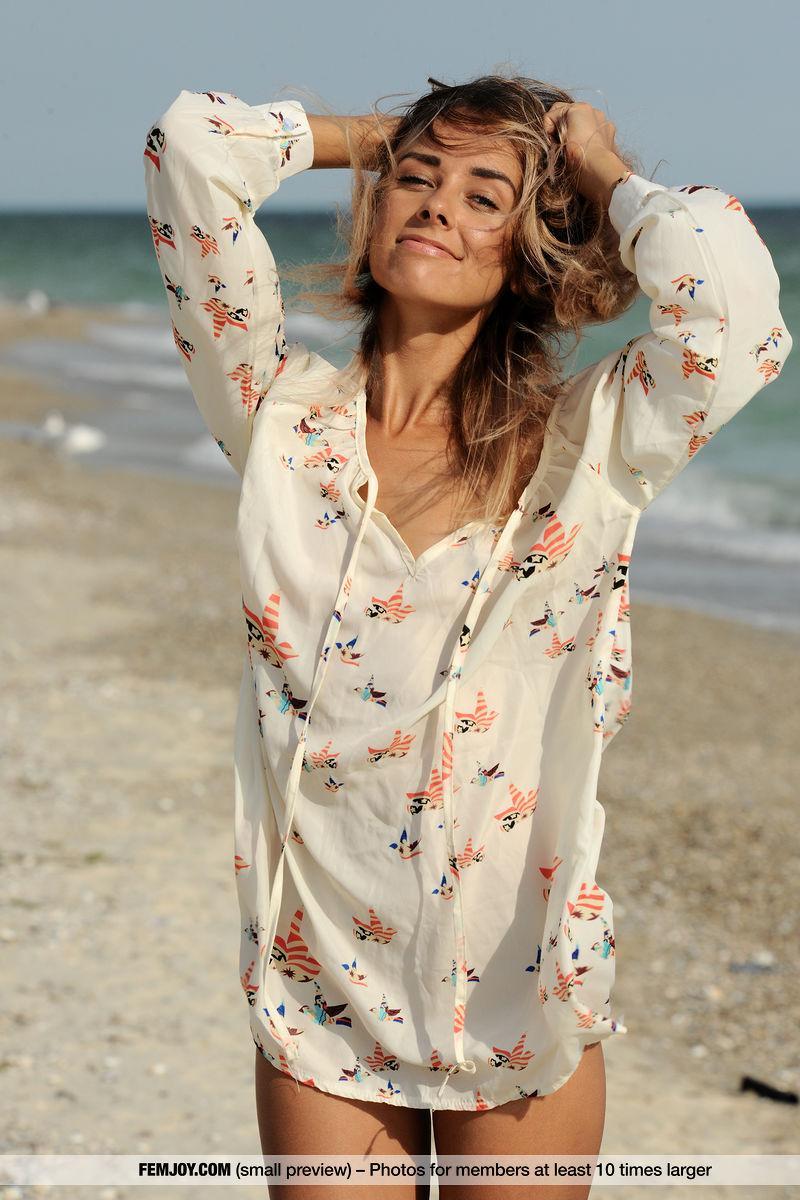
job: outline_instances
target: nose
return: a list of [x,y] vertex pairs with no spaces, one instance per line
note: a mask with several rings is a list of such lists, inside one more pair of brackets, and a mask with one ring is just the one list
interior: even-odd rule
[[444,198],[438,190],[425,196],[424,201],[418,210],[418,217],[427,221],[433,219],[447,228],[451,227],[447,212],[447,206]]

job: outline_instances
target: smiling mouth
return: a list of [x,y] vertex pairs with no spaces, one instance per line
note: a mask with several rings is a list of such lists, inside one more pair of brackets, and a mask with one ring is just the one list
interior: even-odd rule
[[414,252],[441,257],[446,257],[454,259],[455,255],[446,250],[427,241],[411,237],[401,239],[398,243],[399,247],[405,247]]

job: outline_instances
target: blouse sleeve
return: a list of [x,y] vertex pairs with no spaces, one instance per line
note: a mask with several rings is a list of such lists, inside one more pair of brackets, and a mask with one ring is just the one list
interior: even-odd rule
[[614,400],[604,414],[613,427],[604,438],[605,473],[612,487],[643,509],[733,415],[778,374],[793,344],[778,307],[779,281],[767,247],[738,199],[708,184],[668,188],[634,174],[614,188],[608,216],[620,236],[620,257],[651,301],[649,312],[650,331],[631,339],[618,354],[606,386]]
[[242,476],[256,411],[287,358],[283,301],[273,255],[253,217],[262,202],[276,191],[281,181],[313,164],[313,137],[305,112],[299,102],[286,100],[250,106],[231,93],[182,91],[148,133],[144,153],[148,221],[167,296],[175,344],[201,415],[217,444]]

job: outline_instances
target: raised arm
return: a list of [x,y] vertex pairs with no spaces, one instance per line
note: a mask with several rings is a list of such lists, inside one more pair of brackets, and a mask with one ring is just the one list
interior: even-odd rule
[[255,414],[287,357],[283,300],[273,255],[254,219],[258,207],[288,177],[310,167],[349,167],[353,138],[369,153],[384,131],[390,130],[395,118],[309,116],[297,101],[284,100],[250,106],[231,93],[182,91],[148,133],[144,153],[148,218],[157,259],[167,294],[174,339],[199,409],[214,439],[240,475],[244,470]]
[[594,450],[609,481],[627,500],[643,508],[671,481],[710,438],[762,388],[777,377],[793,343],[779,309],[779,281],[767,248],[738,199],[708,184],[668,188],[634,174],[613,189],[608,212],[619,235],[622,262],[636,275],[642,290],[650,297],[650,331],[629,341],[619,353],[606,385],[616,401],[598,414],[601,429]]
[[283,301],[272,252],[253,218],[257,208],[286,178],[312,165],[314,154],[313,136],[303,107],[293,100],[250,106],[231,93],[182,91],[148,133],[144,152],[148,218],[157,259],[167,293],[175,343],[199,409],[213,437],[241,476],[246,461],[254,415],[286,357]]

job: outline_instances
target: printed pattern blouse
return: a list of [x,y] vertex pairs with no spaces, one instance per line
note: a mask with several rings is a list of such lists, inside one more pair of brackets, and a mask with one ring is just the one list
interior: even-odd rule
[[345,1096],[417,1107],[475,1110],[558,1090],[575,1071],[585,1046],[627,1030],[612,1010],[615,946],[612,900],[595,878],[605,819],[596,794],[601,755],[630,713],[632,680],[628,571],[639,514],[733,415],[778,374],[792,344],[778,308],[779,284],[770,255],[739,200],[708,184],[668,188],[634,174],[614,189],[609,209],[624,263],[650,298],[650,329],[570,379],[550,415],[540,462],[506,525],[466,524],[415,558],[383,514],[365,443],[365,391],[354,358],[343,371],[284,335],[284,308],[273,256],[253,216],[263,201],[313,161],[313,138],[302,105],[286,100],[250,106],[231,93],[182,91],[147,136],[144,152],[149,226],[167,294],[175,344],[206,426],[241,478],[238,523],[244,654],[235,743],[235,868],[242,923],[240,972],[255,1043],[268,1060],[300,1083]]

